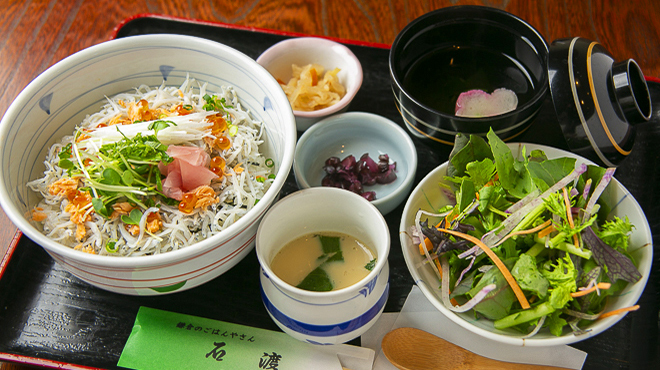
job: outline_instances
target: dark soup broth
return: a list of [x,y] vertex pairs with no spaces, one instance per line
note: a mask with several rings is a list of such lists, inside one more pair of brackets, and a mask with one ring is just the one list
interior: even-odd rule
[[403,87],[409,94],[419,102],[437,111],[454,116],[457,98],[462,93],[470,90],[477,89],[490,93],[499,88],[505,88],[516,92],[519,107],[531,99],[534,93],[534,84],[530,75],[521,64],[505,55],[500,53],[478,48],[464,47],[436,50],[423,56],[412,65],[406,73],[403,80]]

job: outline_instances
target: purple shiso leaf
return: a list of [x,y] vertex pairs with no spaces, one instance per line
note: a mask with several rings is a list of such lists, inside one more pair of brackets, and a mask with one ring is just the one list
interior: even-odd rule
[[496,284],[491,284],[486,286],[480,291],[470,300],[461,306],[454,306],[451,302],[449,296],[449,266],[445,255],[440,257],[442,270],[441,291],[441,298],[446,307],[451,310],[459,313],[469,311],[481,301],[490,292],[496,288]]
[[[489,247],[497,243],[509,233],[528,213],[543,202],[543,199],[556,192],[574,180],[587,170],[586,164],[581,164],[568,175],[556,183],[540,195],[526,204],[519,208],[506,219],[502,222],[500,231],[496,233],[492,230],[483,235],[481,240]],[[526,197],[520,202],[528,198]],[[512,207],[516,206],[516,202]],[[478,250],[476,254],[480,254]]]
[[[578,286],[586,286],[587,289],[597,284],[597,280],[601,274],[602,268],[599,266],[595,266],[597,267],[592,268],[589,272],[579,277]],[[585,297],[589,297],[592,295],[587,295]]]
[[592,214],[593,208],[600,196],[607,186],[611,180],[615,172],[615,168],[608,168],[596,187],[595,187],[594,191],[585,207],[585,219],[589,218]]
[[594,260],[597,264],[605,269],[610,282],[615,283],[618,279],[622,279],[631,283],[635,283],[640,280],[642,276],[636,267],[629,258],[624,255],[602,241],[595,233],[591,227],[586,227],[581,234],[584,242],[592,252]]
[[[435,249],[442,241],[446,239],[441,232],[440,232],[434,227],[429,227],[428,222],[428,218],[422,222],[420,224],[422,234],[431,242]],[[441,227],[444,227],[445,222],[443,218],[440,224]]]
[[[428,225],[428,218],[420,224],[421,231],[424,235],[432,244],[434,252],[438,255],[448,251],[457,249],[465,251],[471,243],[468,241],[463,239],[456,241],[451,240],[444,232],[442,232],[435,227]],[[466,225],[461,229],[466,230],[464,232],[475,229],[470,225]],[[445,228],[445,220],[443,219],[440,224],[440,228]],[[455,230],[459,228],[459,224],[458,224],[451,228]]]

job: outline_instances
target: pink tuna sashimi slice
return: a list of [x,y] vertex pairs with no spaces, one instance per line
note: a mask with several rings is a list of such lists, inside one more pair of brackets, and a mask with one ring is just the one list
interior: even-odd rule
[[471,90],[460,94],[456,103],[455,115],[462,117],[469,117],[473,118],[493,116],[506,113],[515,110],[518,103],[518,99],[516,95],[513,91],[503,88],[494,90],[491,95],[481,90]]
[[203,166],[208,167],[210,161],[210,157],[208,153],[201,148],[196,147],[184,146],[178,146],[170,145],[167,150],[167,154],[172,157],[185,161],[194,166]]
[[183,196],[183,192],[181,189],[181,175],[180,171],[176,170],[171,170],[162,184],[163,192],[167,197],[178,200],[182,200]]
[[207,168],[210,162],[210,157],[203,149],[194,147],[169,146],[167,152],[174,160],[167,165],[160,164],[159,168],[162,174],[168,176],[163,182],[163,193],[172,199],[181,200],[184,192],[191,191],[202,185],[209,185],[212,180],[219,177]]
[[212,180],[219,177],[207,168],[202,166],[196,166],[188,165],[185,161],[181,161],[180,164],[181,172],[180,170],[180,175],[182,179],[182,190],[185,192],[193,190],[200,186],[205,185],[209,185]]

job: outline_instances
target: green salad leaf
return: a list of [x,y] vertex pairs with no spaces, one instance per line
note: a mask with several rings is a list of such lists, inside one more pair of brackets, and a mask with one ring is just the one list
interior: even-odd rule
[[[456,203],[436,211],[442,215],[441,228],[453,230],[450,234],[435,227],[422,217],[418,229],[432,245],[431,258],[443,257],[448,261],[450,294],[442,297],[447,307],[454,305],[446,299],[453,299],[471,307],[476,315],[492,320],[497,329],[514,328],[525,332],[542,323],[554,335],[561,335],[567,325],[577,331],[576,322],[584,322],[583,316],[602,312],[609,297],[642,277],[628,251],[633,227],[627,218],[604,219],[610,208],[605,201],[597,201],[614,171],[578,164],[575,158],[550,158],[541,150],[526,151],[524,146],[520,148],[520,158],[491,129],[485,137],[458,134],[448,162],[446,179],[453,185]],[[603,288],[598,293],[578,294],[579,290],[588,288],[602,282],[612,283],[609,289]],[[504,264],[507,269],[500,270],[486,253],[481,253],[482,248],[489,248]],[[486,246],[478,249],[468,239],[474,236]],[[517,296],[511,286],[521,290],[524,297]],[[585,314],[576,318],[571,312]],[[457,237],[462,232],[465,240]]]

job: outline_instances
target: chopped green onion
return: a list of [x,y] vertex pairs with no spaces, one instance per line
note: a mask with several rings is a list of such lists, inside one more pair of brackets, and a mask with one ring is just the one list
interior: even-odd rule
[[106,243],[105,248],[108,253],[115,253],[118,251],[118,247],[116,245],[116,240],[112,239]]
[[270,168],[272,168],[274,166],[274,162],[273,159],[269,158],[265,160],[265,165]]
[[229,135],[233,137],[234,136],[238,133],[238,126],[231,124],[229,124],[228,127],[228,131]]

